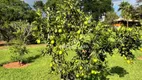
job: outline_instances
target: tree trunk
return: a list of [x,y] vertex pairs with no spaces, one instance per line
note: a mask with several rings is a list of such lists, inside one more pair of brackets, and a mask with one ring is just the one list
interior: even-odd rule
[[129,23],[127,19],[127,27],[129,27]]

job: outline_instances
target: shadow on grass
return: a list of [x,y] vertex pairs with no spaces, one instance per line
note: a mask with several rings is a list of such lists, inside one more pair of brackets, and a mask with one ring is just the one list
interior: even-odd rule
[[[43,55],[40,54],[36,54],[38,55],[27,57],[29,58],[23,59],[22,64],[31,63],[35,61],[37,59]],[[1,63],[0,62],[0,66],[4,66],[3,65],[14,61],[6,61]],[[15,60],[15,62],[16,62],[16,61]]]
[[6,61],[1,63],[0,62],[0,66],[4,66],[2,65],[9,63],[11,61]]
[[[109,80],[111,79],[107,77],[107,76],[116,74],[120,76],[118,77],[123,77],[127,74],[129,74],[125,69],[119,66],[113,66],[115,67],[111,67],[109,71],[109,72],[104,75],[99,76],[101,75],[93,76],[91,76],[87,79],[84,80]],[[97,77],[98,77],[98,78],[97,79]]]
[[40,57],[41,57],[41,54],[37,54],[39,55],[32,56],[25,59],[24,59],[22,63],[32,63],[33,62]]
[[115,66],[111,68],[110,71],[110,72],[112,75],[115,74],[119,75],[119,77],[123,77],[127,74],[129,74],[124,68],[117,66]]

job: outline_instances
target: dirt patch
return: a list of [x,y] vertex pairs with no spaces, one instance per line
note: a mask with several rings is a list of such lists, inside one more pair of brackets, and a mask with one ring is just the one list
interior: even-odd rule
[[21,68],[29,66],[29,64],[24,64],[17,62],[10,62],[12,63],[4,64],[3,67],[6,68]]
[[6,45],[7,42],[5,41],[0,41],[0,46]]
[[27,47],[33,47],[44,46],[46,47],[47,44],[29,44],[31,45],[27,45]]
[[138,60],[142,60],[142,56],[137,58]]

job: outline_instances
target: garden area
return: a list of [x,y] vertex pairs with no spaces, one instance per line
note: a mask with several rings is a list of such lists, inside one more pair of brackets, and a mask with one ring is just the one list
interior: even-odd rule
[[[33,46],[31,47],[29,44],[28,48],[30,52],[30,53],[25,55],[26,58],[31,60],[33,61],[28,61],[29,63],[29,65],[25,67],[19,68],[5,68],[2,66],[3,64],[11,62],[10,58],[11,56],[9,55],[12,55],[7,48],[7,47],[3,49],[0,50],[0,66],[1,64],[0,71],[0,80],[48,80],[60,80],[60,76],[56,74],[51,74],[50,71],[50,66],[51,56],[42,56],[41,54],[41,50],[47,46],[43,45]],[[137,80],[141,80],[142,72],[141,68],[142,64],[142,59],[138,59],[141,58],[142,58],[142,52],[139,50],[138,50],[134,52],[134,53],[136,57],[133,61],[133,63],[129,64],[125,58],[126,57],[122,57],[116,53],[112,56],[108,56],[108,58],[107,59],[109,68],[111,68],[111,75],[107,76],[111,79],[109,80],[132,80],[136,79]],[[68,51],[71,53],[72,53],[72,51]],[[71,54],[70,56],[72,56]]]
[[[142,62],[142,14],[142,5],[140,4],[136,6],[124,1],[120,3],[118,11],[121,11],[121,15],[119,17],[112,6],[113,2],[112,0],[93,1],[95,0],[49,0],[45,2],[41,1],[35,1],[32,7],[28,4],[21,0],[0,0],[0,80],[141,80],[142,74],[142,68],[141,70]],[[125,24],[118,22],[119,26],[114,26],[114,21],[120,17],[125,20]],[[138,22],[135,25],[134,21],[131,26],[129,25],[131,20]],[[137,3],[141,3],[141,0],[137,0]]]

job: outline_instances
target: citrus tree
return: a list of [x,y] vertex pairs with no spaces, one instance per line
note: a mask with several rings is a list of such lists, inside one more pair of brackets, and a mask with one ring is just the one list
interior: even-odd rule
[[[78,5],[80,4],[78,0],[63,0],[62,2],[56,3],[54,7],[49,6],[46,8],[47,12],[47,25],[46,29],[48,33],[48,39],[47,41],[48,43],[46,48],[43,52],[44,54],[48,54],[52,56],[52,63],[50,64],[52,72],[54,72],[61,75],[61,79],[68,80],[73,80],[77,79],[82,80],[82,79],[91,80],[89,79],[96,80],[105,80],[108,78],[106,77],[109,73],[109,68],[107,67],[107,63],[106,59],[107,57],[106,53],[107,54],[113,55],[114,51],[114,49],[118,49],[118,51],[122,56],[124,55],[128,60],[134,57],[131,51],[131,50],[136,49],[140,46],[139,33],[139,29],[127,28],[123,27],[119,29],[115,29],[115,28],[109,26],[105,26],[101,23],[97,23],[93,20],[91,15],[86,14],[82,11]],[[68,59],[68,55],[74,55]],[[73,53],[69,53],[69,51],[73,51]]]
[[39,16],[35,17],[35,19],[32,23],[33,28],[32,29],[32,35],[33,36],[30,38],[34,40],[31,40],[33,44],[34,41],[35,44],[35,42],[39,44],[39,43],[43,43],[43,40],[44,42],[47,38],[47,35],[45,34],[49,34],[47,32],[46,26],[47,22],[46,24],[46,19],[47,18],[43,17],[43,13],[42,9],[38,8],[37,7],[36,14]]
[[27,54],[28,52],[27,47],[26,49],[26,45],[28,41],[28,39],[27,39],[31,33],[32,28],[30,24],[24,21],[20,21],[18,22],[12,22],[8,25],[12,27],[13,27],[13,35],[15,35],[15,37],[12,41],[11,39],[12,46],[10,47],[10,51],[13,53],[12,58],[12,60],[17,61],[19,61],[19,63],[22,63],[24,58],[23,59],[24,54]]

